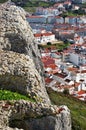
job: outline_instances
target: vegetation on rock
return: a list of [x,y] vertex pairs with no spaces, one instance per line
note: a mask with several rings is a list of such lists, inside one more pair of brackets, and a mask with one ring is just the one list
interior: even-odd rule
[[22,99],[32,101],[33,103],[34,100],[26,96],[20,94],[16,92],[12,92],[7,90],[0,90],[0,100],[18,100]]

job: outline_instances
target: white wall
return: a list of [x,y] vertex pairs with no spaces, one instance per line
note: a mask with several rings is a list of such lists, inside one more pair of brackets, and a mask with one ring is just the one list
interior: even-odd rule
[[72,53],[70,53],[70,57],[69,58],[70,62],[72,62],[74,64],[78,66],[79,62],[79,58],[78,54]]

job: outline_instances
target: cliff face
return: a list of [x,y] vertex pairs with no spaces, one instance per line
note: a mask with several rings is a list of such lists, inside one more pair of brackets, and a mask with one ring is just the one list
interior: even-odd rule
[[25,94],[31,97],[32,98],[33,98],[37,101],[41,102],[45,102],[49,103],[49,100],[47,95],[46,92],[45,88],[42,83],[41,78],[38,72],[35,68],[35,66],[32,59],[31,60],[30,56],[14,52],[10,51],[5,51],[1,50],[0,53],[0,87],[3,89],[8,89],[14,91],[18,91],[20,93]]
[[37,45],[35,41],[34,42],[34,38],[31,28],[26,20],[26,16],[25,18],[26,13],[25,12],[22,8],[14,6],[10,6],[9,4],[5,4],[0,7],[1,8],[0,15],[0,49],[7,50],[20,53],[23,53],[30,56],[33,60],[33,61],[35,64],[35,68],[39,71],[42,76],[43,74],[43,67],[40,60],[40,53],[39,53]]
[[[48,101],[48,103],[50,102],[44,86],[45,86],[43,79],[43,67],[40,58],[40,54],[38,50],[37,44],[35,43],[33,35],[30,27],[27,21],[26,22],[25,12],[22,8],[14,6],[10,6],[9,4],[5,4],[1,6],[0,17],[0,49],[2,49],[6,51],[5,54],[1,52],[2,58],[1,56],[0,63],[2,64],[0,67],[1,67],[1,75],[3,75],[0,82],[1,82],[1,87],[2,85],[5,89],[8,83],[8,89],[11,88],[11,90],[16,90],[26,93],[22,90],[28,91],[28,95],[30,93],[31,96],[36,96],[41,95],[39,96],[44,97],[45,101]],[[19,81],[19,76],[21,76],[24,78],[21,78],[21,84]],[[12,76],[12,74],[15,78],[13,83]],[[23,70],[24,66],[24,65],[28,66]],[[26,58],[24,55],[28,55]],[[26,76],[28,79],[25,80]],[[39,83],[34,83],[37,81]],[[3,74],[2,72],[3,70],[4,72]],[[7,78],[8,76],[8,80],[7,82]],[[14,87],[14,88],[12,87],[13,85]],[[18,53],[13,53],[16,52]],[[23,55],[20,54],[25,54]],[[28,72],[28,77],[27,75]],[[36,76],[36,81],[35,79]],[[6,77],[5,75],[6,73]],[[10,80],[10,84],[9,82]],[[37,89],[39,88],[39,90]],[[10,52],[11,51],[13,52]],[[28,60],[29,59],[31,60]],[[16,76],[18,77],[15,77]],[[25,83],[26,82],[28,83]],[[33,84],[35,85],[32,85]],[[37,87],[38,85],[38,88]]]
[[[1,102],[0,113],[1,120],[0,127],[3,130],[7,130],[12,129],[8,127],[10,121],[11,126],[22,128],[25,130],[31,129],[30,130],[60,130],[71,130],[71,124],[70,111],[66,108],[62,108],[55,106],[51,105],[49,98],[46,91],[45,86],[43,75],[43,67],[40,58],[40,54],[38,50],[37,44],[36,44],[30,27],[26,20],[25,16],[25,12],[22,8],[7,4],[4,4],[0,6],[0,89],[8,89],[13,91],[17,91],[23,94],[25,94],[35,99],[36,103],[29,102],[23,101],[14,102],[13,106],[9,105],[10,104],[6,105],[4,101],[4,107]],[[6,115],[9,113],[9,116]]]
[[69,109],[65,106],[56,107],[58,106],[54,105],[54,106],[50,104],[38,103],[34,103],[22,100],[18,101],[14,101],[14,103],[12,102],[13,103],[6,101],[0,101],[0,126],[1,130],[33,130],[71,130],[71,122],[70,113]]
[[70,113],[69,109],[65,106],[63,106],[57,107],[56,105],[52,106],[54,105],[43,104],[37,103],[38,104],[34,103],[32,105],[32,103],[25,101],[17,101],[19,102],[15,102],[15,104],[14,108],[15,112],[12,113],[11,119],[10,122],[11,120],[11,125],[15,127],[16,125],[19,128],[23,128],[25,130],[71,130],[71,122]]

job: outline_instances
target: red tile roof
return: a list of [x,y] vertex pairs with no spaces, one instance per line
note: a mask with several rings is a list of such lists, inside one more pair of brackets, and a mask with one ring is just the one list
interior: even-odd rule
[[55,75],[59,77],[64,78],[68,75],[64,73],[56,73]]
[[45,33],[38,33],[33,35],[36,37],[48,36],[55,35],[52,33],[47,33],[49,32]]
[[55,60],[54,59],[47,56],[48,57],[44,57],[43,56],[42,61],[45,67],[47,67],[51,65],[53,66],[51,67],[55,67]]
[[32,18],[43,18],[43,16],[38,16],[30,15],[32,16],[27,16],[25,17]]
[[68,70],[71,71],[77,72],[78,70],[78,68],[69,67]]
[[82,70],[81,73],[86,73],[86,70]]
[[76,94],[81,95],[86,93],[84,90],[83,90],[80,91]]
[[45,82],[47,83],[51,83],[49,82],[53,81],[53,79],[47,78],[45,78]]

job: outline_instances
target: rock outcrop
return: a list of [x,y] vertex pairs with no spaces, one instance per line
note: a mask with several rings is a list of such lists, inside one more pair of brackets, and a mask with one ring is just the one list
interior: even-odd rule
[[[7,51],[7,52],[2,51],[4,52],[1,55],[0,62],[1,66],[0,67],[1,72],[0,73],[1,76],[0,81],[0,85],[4,87],[6,90],[6,86],[8,90],[10,87],[12,91],[13,90],[17,90],[25,93],[27,90],[29,95],[30,92],[30,95],[35,97],[35,95],[37,99],[38,98],[40,97],[36,95],[39,95],[44,98],[47,103],[50,103],[48,96],[46,92],[45,86],[43,78],[43,67],[40,58],[40,54],[38,50],[37,44],[35,43],[33,34],[31,30],[31,28],[26,20],[26,16],[25,18],[26,13],[25,12],[22,8],[14,6],[15,5],[10,6],[9,4],[4,4],[1,6],[0,15],[0,49]],[[24,65],[26,66],[24,69]],[[26,77],[28,77],[28,81],[27,79]],[[25,55],[20,55],[23,54]],[[26,55],[28,56],[23,56]],[[15,78],[12,77],[14,76]],[[6,84],[7,81],[7,85]],[[38,89],[39,87],[39,91]],[[10,52],[11,51],[13,52]],[[15,52],[17,53],[14,53]],[[27,60],[24,60],[25,59]],[[3,71],[5,72],[2,72]],[[25,83],[26,82],[28,83]]]
[[11,104],[6,101],[0,101],[0,130],[22,130],[24,129],[13,128],[9,127],[9,120],[12,112],[13,106],[11,106]]
[[37,45],[34,39],[34,38],[31,27],[30,26],[26,20],[26,14],[24,10],[20,7],[16,7],[15,5],[11,6],[8,4],[2,4],[4,5],[0,6],[0,49],[7,50],[20,53],[23,53],[30,56],[33,60],[33,61],[35,64],[35,68],[37,69],[41,76],[43,76],[43,67],[41,63],[40,57],[40,53],[39,53]]
[[[22,128],[25,130],[29,130],[27,129],[34,130],[71,130],[71,123],[70,112],[68,108],[63,106],[62,107],[58,107],[54,105],[51,105],[48,95],[46,91],[45,86],[43,75],[43,66],[40,59],[40,54],[32,32],[30,27],[27,21],[26,22],[25,12],[23,9],[14,5],[10,5],[6,3],[0,6],[0,89],[8,89],[13,91],[17,91],[20,93],[26,94],[28,96],[35,99],[36,103],[25,101],[14,101],[12,105],[8,103],[5,101],[1,102],[0,111],[0,129],[3,130],[10,130],[12,129],[17,130]],[[10,125],[19,128],[11,128],[9,127]]]
[[[36,130],[71,130],[71,122],[70,113],[69,109],[65,106],[62,106],[58,107],[55,105],[50,105],[42,103],[34,103],[22,100],[18,101],[1,101],[0,104],[0,129],[3,130],[34,130],[38,129]],[[3,125],[3,129],[2,127]],[[14,128],[11,128],[12,127]]]
[[52,105],[36,103],[33,103],[21,100],[22,101],[15,102],[14,109],[15,112],[12,113],[11,120],[11,125],[15,127],[17,126],[19,128],[23,128],[25,130],[37,130],[35,129],[40,130],[71,130],[71,122],[70,113],[69,109],[65,106],[56,107],[58,106],[54,105],[54,106]]
[[6,89],[19,92],[20,93],[25,94],[32,98],[33,98],[38,102],[42,102],[49,103],[49,100],[45,90],[45,88],[46,87],[42,86],[42,83],[41,78],[38,72],[35,68],[35,66],[32,59],[31,60],[30,56],[14,52],[8,51],[6,51],[0,50],[0,85],[1,89]]

